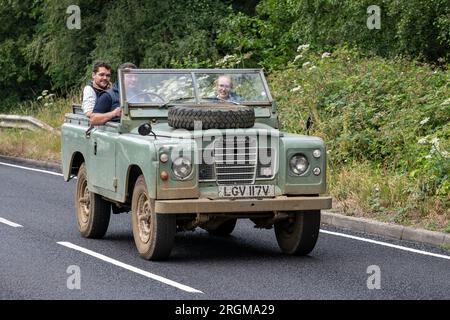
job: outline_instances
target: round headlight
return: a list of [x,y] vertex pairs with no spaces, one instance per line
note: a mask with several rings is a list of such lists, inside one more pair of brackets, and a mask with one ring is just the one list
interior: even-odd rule
[[319,158],[321,155],[321,150],[317,149],[313,151],[313,155],[315,158]]
[[187,178],[191,173],[192,171],[192,166],[191,161],[185,158],[181,157],[180,157],[176,159],[175,159],[172,164],[172,170],[176,177],[183,179]]
[[168,161],[169,159],[169,157],[167,153],[162,153],[160,156],[160,161],[164,163]]
[[289,162],[290,169],[294,174],[299,175],[303,174],[308,168],[309,164],[307,158],[302,154],[294,154],[296,155],[292,156]]

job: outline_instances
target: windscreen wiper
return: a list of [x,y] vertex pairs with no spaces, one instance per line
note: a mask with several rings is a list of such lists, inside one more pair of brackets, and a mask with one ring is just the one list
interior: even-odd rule
[[176,102],[178,102],[190,99],[194,99],[196,98],[191,96],[189,97],[182,97],[174,99],[169,100],[163,104],[158,107],[160,108],[166,108],[167,106]]
[[237,105],[242,105],[238,102],[230,100],[226,100],[222,98],[218,97],[201,97],[201,99],[206,100],[211,100],[225,102],[231,103]]

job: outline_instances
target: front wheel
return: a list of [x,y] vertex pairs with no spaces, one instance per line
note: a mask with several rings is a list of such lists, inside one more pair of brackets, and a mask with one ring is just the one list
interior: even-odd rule
[[88,189],[87,171],[84,162],[78,171],[75,198],[75,202],[77,222],[80,233],[87,238],[102,238],[105,234],[109,225],[111,210],[111,203],[104,199],[99,195],[92,192]]
[[132,224],[133,234],[136,246],[141,257],[148,260],[164,260],[169,256],[174,243],[176,228],[176,217],[173,215],[163,215],[154,213],[154,201],[149,198],[146,184],[143,174],[137,178],[133,192],[132,201]]
[[277,241],[280,248],[284,253],[295,255],[305,255],[311,252],[315,246],[318,238],[320,227],[320,210],[314,210],[310,211],[304,211],[296,212],[293,217],[275,223],[274,227]]

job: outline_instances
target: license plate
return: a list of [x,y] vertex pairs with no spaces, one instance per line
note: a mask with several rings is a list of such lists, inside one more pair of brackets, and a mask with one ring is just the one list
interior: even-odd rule
[[231,185],[229,186],[219,186],[219,197],[228,198],[252,198],[271,197],[275,197],[275,189],[273,185]]

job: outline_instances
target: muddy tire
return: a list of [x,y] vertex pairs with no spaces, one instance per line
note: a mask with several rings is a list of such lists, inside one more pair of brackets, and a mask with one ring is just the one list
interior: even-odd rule
[[168,109],[168,124],[172,127],[190,130],[194,130],[194,121],[198,121],[202,123],[202,130],[211,129],[249,128],[254,126],[255,120],[255,114],[253,108],[245,106],[228,104],[225,106],[216,105],[200,106],[174,106]]
[[77,223],[79,230],[83,237],[90,238],[102,238],[105,234],[108,228],[111,212],[111,203],[104,199],[99,195],[89,191],[87,181],[87,172],[85,164],[83,163],[78,171],[75,198],[75,204]]
[[154,213],[154,201],[148,197],[148,193],[147,186],[143,175],[140,175],[137,180],[133,191],[132,202],[132,225],[134,240],[138,251],[141,257],[148,260],[163,260],[168,258],[173,247],[176,229],[176,219],[175,215],[163,215]]
[[306,211],[296,212],[295,217],[277,222],[274,226],[277,241],[282,252],[293,255],[305,255],[311,252],[315,246],[318,238],[320,227],[320,210],[313,211]]
[[206,229],[211,235],[222,236],[227,236],[231,234],[235,228],[237,221],[236,217],[235,219],[231,219],[227,220],[214,229]]

